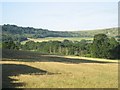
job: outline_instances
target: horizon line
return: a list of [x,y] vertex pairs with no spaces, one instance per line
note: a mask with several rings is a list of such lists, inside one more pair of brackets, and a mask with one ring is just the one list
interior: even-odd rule
[[51,31],[64,32],[72,32],[85,31],[91,31],[100,30],[107,29],[116,28],[120,28],[119,26],[109,27],[102,28],[90,29],[78,30],[65,30],[67,31],[63,30],[59,31],[61,30],[53,30],[44,28],[40,28],[36,27],[38,28],[31,26],[25,26],[14,24],[1,24],[1,26],[6,25],[14,25],[18,27],[28,28],[41,29]]

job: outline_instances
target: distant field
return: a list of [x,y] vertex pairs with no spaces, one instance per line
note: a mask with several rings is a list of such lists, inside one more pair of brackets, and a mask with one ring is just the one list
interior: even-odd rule
[[96,59],[94,58],[77,57],[75,56],[65,56],[49,55],[43,54],[36,52],[21,51],[17,51],[3,50],[3,61],[0,62],[3,66],[3,87],[27,88],[117,88],[118,86],[118,60]]
[[61,37],[49,37],[45,38],[37,38],[39,39],[27,38],[29,39],[20,43],[24,44],[28,41],[40,42],[47,41],[51,41],[49,40],[54,41],[62,41],[66,39],[68,40],[75,41],[81,41],[82,39],[89,40],[93,40],[93,38],[83,37],[84,38],[78,37],[71,37],[67,38]]

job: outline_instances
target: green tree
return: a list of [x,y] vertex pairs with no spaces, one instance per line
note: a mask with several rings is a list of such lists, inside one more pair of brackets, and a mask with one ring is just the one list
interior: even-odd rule
[[94,36],[93,45],[92,43],[91,52],[92,57],[105,58],[109,58],[110,56],[109,50],[110,42],[108,37],[106,36],[108,35],[102,34],[98,34]]
[[2,48],[5,49],[17,49],[18,51],[19,47],[20,46],[17,46],[13,41],[10,41],[6,42],[2,42]]
[[113,37],[110,39],[110,47],[109,45],[110,51],[110,56],[111,54],[110,58],[115,58],[113,59],[119,58],[120,53],[119,55],[120,51],[119,53],[120,50],[120,46],[116,39]]

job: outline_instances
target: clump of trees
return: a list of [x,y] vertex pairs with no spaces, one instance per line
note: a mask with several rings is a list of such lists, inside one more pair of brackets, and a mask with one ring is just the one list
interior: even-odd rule
[[25,50],[33,50],[46,53],[53,54],[68,55],[85,55],[87,52],[88,47],[87,49],[87,44],[86,40],[83,40],[79,42],[75,41],[77,42],[73,42],[69,40],[65,40],[61,42],[59,41],[55,41],[41,42],[40,43],[38,42],[30,41],[25,43],[27,44],[22,45],[21,48]]
[[53,41],[43,42],[39,42],[29,41],[27,42],[23,45],[22,45],[18,42],[14,42],[10,40],[6,42],[3,42],[3,48],[12,49],[28,50],[37,51],[44,53],[50,54],[67,55],[85,56],[89,57],[104,58],[112,58],[116,59],[120,58],[119,55],[120,48],[120,44],[116,41],[116,39],[112,37],[113,38],[108,38],[107,35],[103,34],[98,34],[94,36],[94,39],[92,43],[90,43],[87,41],[86,40],[76,41],[72,42],[74,41],[66,40],[66,39],[63,41]]
[[93,42],[91,46],[91,53],[92,57],[103,58],[116,58],[117,53],[118,55],[119,43],[114,39],[116,38],[111,37],[113,38],[109,38],[104,34],[98,34],[94,36],[94,38]]
[[19,50],[20,46],[19,48],[20,44],[19,46],[18,44],[13,42],[14,41],[9,41],[7,42],[2,42],[2,48],[5,49],[14,49]]

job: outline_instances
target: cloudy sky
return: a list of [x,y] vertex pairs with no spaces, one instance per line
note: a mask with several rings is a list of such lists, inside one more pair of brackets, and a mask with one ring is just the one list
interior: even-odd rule
[[96,29],[113,27],[117,27],[118,21],[118,3],[116,2],[3,2],[2,5],[2,24],[14,24],[20,26],[40,28],[42,28],[57,31],[70,31],[87,30]]

